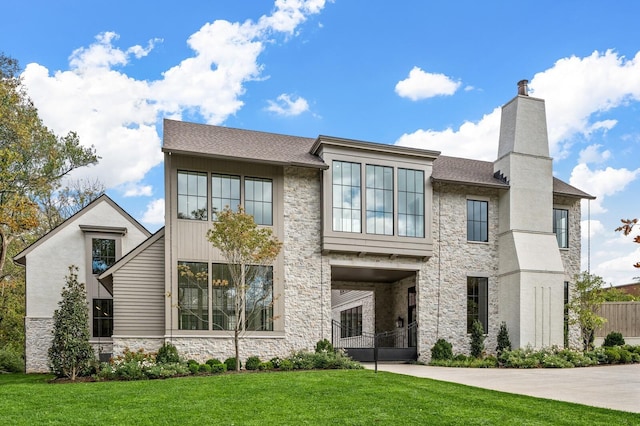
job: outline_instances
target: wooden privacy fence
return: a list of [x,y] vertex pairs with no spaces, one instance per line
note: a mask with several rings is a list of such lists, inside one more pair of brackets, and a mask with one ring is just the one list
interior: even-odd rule
[[596,330],[595,337],[606,337],[609,332],[619,332],[625,337],[640,337],[640,302],[604,302],[597,313],[601,317],[607,318],[607,322],[600,328]]

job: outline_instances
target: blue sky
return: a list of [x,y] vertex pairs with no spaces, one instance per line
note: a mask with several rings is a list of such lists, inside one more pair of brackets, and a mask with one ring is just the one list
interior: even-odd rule
[[24,0],[3,5],[4,20],[0,30],[0,51],[21,61],[24,82],[45,123],[59,135],[75,129],[85,145],[94,145],[102,159],[98,166],[79,170],[73,178],[99,178],[108,188],[108,194],[152,231],[163,223],[162,123],[164,117],[249,129],[311,137],[321,134],[375,142],[421,147],[460,157],[494,160],[497,150],[500,106],[515,96],[517,80],[530,79],[531,95],[545,99],[551,148],[556,176],[598,197],[590,206],[590,222],[583,208],[583,269],[588,268],[586,237],[590,229],[590,270],[614,284],[623,284],[640,275],[631,265],[640,259],[640,245],[614,231],[622,217],[640,217],[640,43],[640,4],[631,0],[609,3],[598,1],[447,2],[413,1],[219,1],[137,2],[115,0],[102,4],[65,0],[57,2]]

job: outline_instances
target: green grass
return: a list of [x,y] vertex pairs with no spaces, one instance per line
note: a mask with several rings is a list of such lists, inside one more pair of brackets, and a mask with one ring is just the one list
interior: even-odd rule
[[329,370],[320,371],[232,374],[147,381],[52,384],[47,382],[52,376],[7,374],[0,375],[0,423],[9,425],[72,424],[165,424],[180,425],[203,424],[226,425],[373,425],[424,425],[428,424],[491,425],[537,425],[604,424],[611,425],[640,424],[640,415],[503,393],[437,381],[368,370]]

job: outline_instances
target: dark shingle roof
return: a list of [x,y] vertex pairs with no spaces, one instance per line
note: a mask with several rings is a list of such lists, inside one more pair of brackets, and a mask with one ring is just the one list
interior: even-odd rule
[[[494,171],[492,162],[444,156],[440,156],[433,162],[432,180],[439,182],[443,182],[463,184],[487,187],[491,187],[508,189],[509,185],[501,180],[494,177]],[[596,198],[554,177],[553,180],[553,190],[555,194],[579,198],[592,199]]]
[[238,129],[219,126],[199,124],[165,119],[164,124],[163,151],[187,154],[192,154],[264,163],[319,168],[327,168],[326,164],[317,156],[313,155],[309,152],[316,139],[270,133]]

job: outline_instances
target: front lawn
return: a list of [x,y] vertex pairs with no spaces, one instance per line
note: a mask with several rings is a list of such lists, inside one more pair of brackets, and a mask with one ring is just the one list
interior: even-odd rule
[[425,379],[368,370],[325,370],[321,371],[304,371],[230,374],[145,381],[50,384],[51,376],[0,374],[0,416],[2,424],[19,425],[54,424],[173,424],[258,425],[319,425],[330,424],[347,425],[490,424],[550,424],[557,425],[580,424],[640,424],[640,415],[503,393]]

